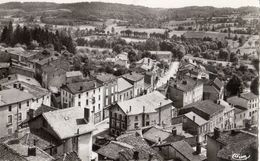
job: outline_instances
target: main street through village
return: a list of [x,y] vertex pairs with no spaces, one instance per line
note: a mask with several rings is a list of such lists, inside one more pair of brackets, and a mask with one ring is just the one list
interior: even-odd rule
[[156,88],[160,87],[161,86],[166,83],[167,83],[167,82],[171,77],[175,77],[174,76],[177,72],[178,71],[179,63],[178,61],[175,61],[171,63],[169,69],[165,74],[163,77],[159,78],[159,79],[155,87]]

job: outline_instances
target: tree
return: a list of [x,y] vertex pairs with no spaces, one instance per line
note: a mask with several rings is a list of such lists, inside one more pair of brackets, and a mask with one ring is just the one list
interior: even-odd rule
[[253,65],[258,72],[259,72],[259,62],[260,64],[259,59],[253,59],[252,62]]
[[149,38],[151,39],[147,39],[145,43],[145,50],[159,51],[158,50],[160,49],[159,42],[157,40],[153,39]]
[[238,75],[233,75],[233,76],[228,82],[226,86],[226,88],[229,94],[229,96],[238,95],[240,93],[242,93],[243,89],[243,82],[240,77],[236,76]]
[[251,92],[257,95],[259,95],[259,77],[256,77],[252,82],[250,86],[250,88]]

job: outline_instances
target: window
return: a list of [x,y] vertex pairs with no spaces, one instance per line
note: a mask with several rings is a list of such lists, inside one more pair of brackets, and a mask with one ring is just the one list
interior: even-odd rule
[[117,113],[114,113],[114,118],[117,118]]
[[22,113],[18,113],[18,121],[21,121],[22,119]]
[[37,104],[38,102],[38,97],[36,100]]
[[95,94],[95,88],[93,91],[93,94]]
[[78,98],[81,98],[81,94],[78,94]]
[[101,91],[100,87],[99,89],[99,93]]
[[149,126],[150,124],[150,122],[148,120],[146,123],[146,126]]
[[138,121],[138,116],[135,116],[135,121]]
[[100,110],[100,104],[98,104],[98,110]]
[[93,106],[93,112],[95,112],[95,106]]
[[8,135],[11,135],[12,133],[12,128],[9,128],[8,131]]
[[120,95],[120,97],[119,101],[123,100],[122,99],[122,95]]
[[251,116],[251,112],[249,112],[249,116]]
[[111,88],[111,93],[114,93],[114,87]]
[[101,100],[101,96],[99,95],[98,99]]
[[119,119],[122,120],[122,116],[123,115],[119,114]]
[[138,127],[138,123],[135,123],[134,126],[136,129]]
[[111,99],[112,104],[114,101],[114,96],[112,94]]
[[29,101],[27,101],[27,106],[29,106]]
[[86,105],[88,105],[88,98],[86,101]]
[[8,111],[12,111],[12,106],[10,105],[8,109],[10,110]]
[[52,154],[54,155],[57,154],[57,148],[55,146],[52,150]]
[[[21,103],[18,103],[18,108],[21,109]],[[28,107],[28,104],[27,105]]]
[[78,102],[78,106],[81,106],[81,102]]
[[88,96],[88,92],[86,92],[87,97]]
[[106,102],[105,105],[108,105],[108,98],[106,98]]
[[8,124],[12,124],[12,115],[9,115],[8,118]]
[[108,89],[106,89],[106,95],[108,95]]
[[146,117],[146,119],[149,119],[149,114],[147,114]]

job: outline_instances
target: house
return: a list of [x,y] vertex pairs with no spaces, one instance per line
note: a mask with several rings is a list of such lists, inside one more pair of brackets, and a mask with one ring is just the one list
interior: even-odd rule
[[247,93],[242,93],[238,96],[233,96],[229,98],[227,98],[227,102],[233,106],[235,107],[235,128],[244,127],[247,120],[251,121],[252,124],[256,124],[258,119],[259,97],[250,92]]
[[53,161],[54,159],[54,158],[39,148],[34,146],[29,147],[29,146],[18,143],[20,142],[15,142],[15,140],[13,141],[8,142],[10,143],[0,143],[0,156],[1,160],[6,161],[35,161],[33,160],[42,161]]
[[37,59],[31,60],[31,62],[33,62],[35,67],[35,71],[36,77],[40,80],[43,87],[48,88],[54,87],[58,89],[66,82],[66,71],[67,73],[70,69],[70,64],[67,58],[62,57],[58,57],[54,55],[50,55],[48,56],[43,58],[39,60]]
[[153,126],[146,128],[142,129],[142,134],[143,138],[147,141],[149,145],[156,145],[160,144],[171,143],[185,139],[185,137],[181,135],[177,134],[181,132],[178,131],[180,130],[174,126],[169,131],[168,129],[157,126]]
[[117,102],[118,96],[118,84],[117,77],[111,74],[103,73],[102,73],[95,76],[96,80],[104,86],[103,95],[103,103],[104,107],[103,112],[103,119],[108,118],[109,114],[109,107],[116,102]]
[[83,80],[83,73],[80,71],[69,71],[71,72],[66,72],[66,83],[70,83],[77,82]]
[[194,78],[191,78],[186,76],[181,79],[170,80],[169,83],[167,91],[167,95],[173,102],[174,107],[179,108],[180,108],[189,104],[202,100],[203,96],[203,85],[202,81]]
[[152,55],[156,55],[159,59],[160,60],[164,61],[165,62],[170,63],[172,60],[172,52],[168,51],[149,51]]
[[0,125],[0,129],[1,129],[0,133],[0,137],[11,135],[18,131],[19,129],[18,127],[20,123],[26,119],[27,115],[28,112],[32,105],[32,99],[35,97],[29,93],[19,90],[20,89],[10,88],[12,89],[8,89],[0,91],[0,110],[1,108],[0,117],[1,118]]
[[239,156],[244,158],[244,160],[253,161],[257,161],[258,156],[257,143],[257,135],[241,130],[237,130],[225,131],[221,132],[219,129],[215,129],[214,132],[207,135],[207,160],[210,161],[228,161],[239,160]]
[[204,141],[205,133],[206,135],[209,131],[209,129],[207,127],[209,126],[209,122],[192,111],[183,115],[183,130],[193,135],[194,135],[198,136],[199,142]]
[[213,101],[218,101],[216,100],[222,99],[223,101],[224,97],[224,83],[217,78],[215,78],[215,79],[211,81],[211,80],[206,82],[205,84],[204,82],[203,91],[203,100],[209,99]]
[[103,96],[104,86],[95,80],[92,81],[85,81],[73,83],[65,84],[61,87],[61,102],[62,108],[75,107],[88,108],[91,112],[91,119],[93,119],[95,124],[101,121],[103,116],[103,110],[104,106],[103,101],[104,100]]
[[0,80],[0,87],[3,89],[8,89],[15,88],[22,91],[27,92],[34,96],[32,102],[31,109],[33,109],[35,110],[43,104],[49,106],[51,105],[51,92],[44,88],[42,88],[38,81],[33,78],[18,74],[14,74],[10,75],[6,78]]
[[50,146],[48,150],[48,153],[53,156],[59,156],[65,153],[74,151],[78,153],[79,158],[83,161],[86,161],[98,159],[91,157],[95,154],[92,151],[92,133],[95,129],[95,128],[89,117],[90,116],[88,108],[71,107],[71,108],[61,109],[44,113],[39,116],[32,119],[28,122],[30,128],[30,132],[38,136],[48,142]]
[[149,160],[154,161],[163,161],[163,159],[155,150],[150,147],[147,143],[138,133],[134,132],[130,133],[124,134],[118,137],[117,137],[116,141],[112,141],[108,144],[101,148],[97,151],[100,160],[113,160],[126,161],[130,160],[147,161]]
[[157,66],[159,63],[159,62],[155,60],[150,58],[145,57],[140,60],[136,62],[135,61],[136,67],[138,67],[144,70],[145,71],[156,71],[160,68]]
[[189,161],[205,161],[206,159],[206,157],[200,154],[201,152],[201,146],[198,142],[197,147],[195,152],[193,149],[186,141],[182,140],[180,141],[175,142],[168,144],[160,144],[153,146],[153,150],[154,149],[166,160],[170,160]]
[[129,68],[130,64],[128,57],[128,53],[124,52],[121,53],[117,55],[116,55],[114,64],[115,64],[126,67],[127,68]]
[[134,90],[133,85],[129,83],[129,82],[122,78],[118,78],[118,100],[117,98],[118,102],[120,102],[125,101],[133,98]]
[[187,59],[183,59],[180,64],[178,71],[178,76],[182,76],[186,75],[192,77],[192,78],[203,79],[209,79],[209,74],[208,72],[203,65],[197,63],[193,60]]
[[154,91],[154,92],[122,102],[119,102],[110,108],[110,135],[119,135],[126,130],[131,130],[135,129],[139,127],[143,127],[153,125],[159,125],[164,126],[171,125],[171,118],[176,115],[175,109],[172,105],[172,101],[168,99],[158,91]]
[[[219,104],[217,104],[210,100],[205,100],[197,102],[188,105],[184,107],[179,111],[179,115],[186,114],[192,111],[194,113],[190,113],[189,115],[193,114],[192,115],[192,117],[190,116],[193,120],[193,116],[195,116],[195,121],[196,121],[196,117],[197,115],[204,119],[202,119],[200,120],[202,124],[202,125],[206,124],[206,120],[208,122],[206,126],[203,126],[204,130],[203,129],[204,132],[203,133],[207,132],[211,132],[213,131],[215,127],[217,127],[221,129],[224,129],[225,124],[224,123],[224,111],[225,107]],[[204,140],[202,137],[200,138],[203,140]],[[198,120],[200,118],[198,117],[197,117]]]
[[10,63],[6,62],[0,62],[0,79],[7,77],[9,75],[9,71]]
[[122,77],[134,86],[134,97],[140,96],[143,93],[144,89],[144,84],[145,86],[144,80],[144,76],[141,74],[134,72],[129,72],[131,73],[124,74]]

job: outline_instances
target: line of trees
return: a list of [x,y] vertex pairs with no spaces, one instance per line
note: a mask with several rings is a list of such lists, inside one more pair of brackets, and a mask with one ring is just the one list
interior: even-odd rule
[[60,32],[56,31],[56,33],[51,32],[46,29],[44,29],[39,27],[31,28],[26,27],[28,26],[21,27],[19,24],[14,30],[12,22],[10,21],[8,26],[5,26],[1,34],[1,37],[0,42],[6,44],[10,46],[14,46],[18,44],[26,45],[28,49],[33,49],[38,46],[43,47],[49,46],[51,44],[53,45],[54,49],[55,50],[59,52],[62,50],[60,49],[66,48],[69,52],[74,53],[75,53],[75,46],[76,46],[71,37],[71,36],[64,32]]

